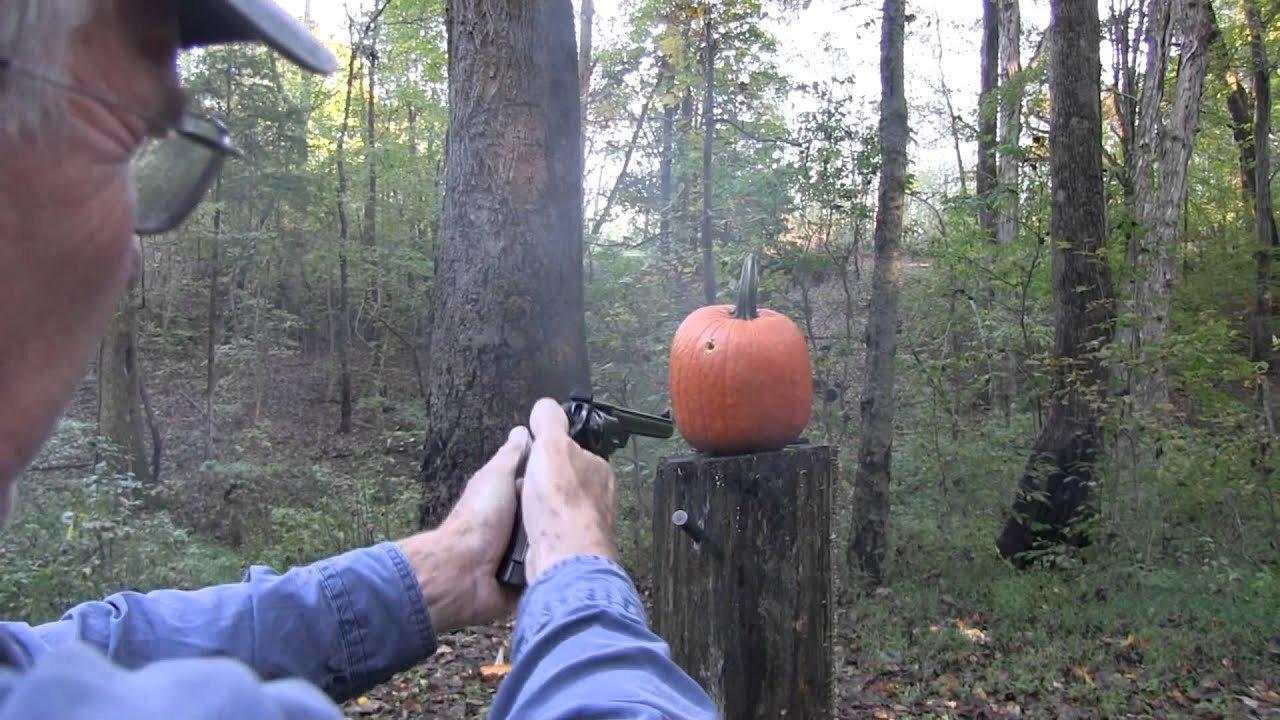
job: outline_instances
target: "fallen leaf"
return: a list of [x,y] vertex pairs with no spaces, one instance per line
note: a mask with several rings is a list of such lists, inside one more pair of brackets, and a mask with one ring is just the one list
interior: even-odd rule
[[380,701],[371,699],[366,696],[360,696],[355,700],[354,705],[350,711],[357,715],[373,715],[381,712],[387,708],[386,704]]
[[511,669],[510,663],[503,663],[501,664],[494,664],[482,665],[479,670],[481,678],[487,681],[499,681],[507,675]]
[[1280,694],[1275,691],[1264,686],[1256,686],[1252,688],[1254,697],[1258,700],[1269,704],[1280,705]]

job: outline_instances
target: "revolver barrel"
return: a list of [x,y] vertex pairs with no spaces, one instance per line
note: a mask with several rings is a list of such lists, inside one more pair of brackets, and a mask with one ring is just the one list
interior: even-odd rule
[[597,407],[617,420],[620,429],[623,433],[659,438],[670,438],[675,430],[671,418],[608,405],[596,402]]

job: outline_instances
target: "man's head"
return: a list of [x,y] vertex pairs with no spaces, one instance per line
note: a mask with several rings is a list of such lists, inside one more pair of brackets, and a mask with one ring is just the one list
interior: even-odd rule
[[135,233],[164,229],[184,216],[216,170],[216,164],[176,168],[188,191],[153,198],[146,186],[135,193],[133,161],[144,140],[182,130],[178,137],[208,144],[210,159],[220,153],[216,126],[184,118],[185,102],[176,70],[177,53],[184,47],[243,41],[264,43],[308,71],[328,73],[335,67],[334,59],[303,27],[269,0],[0,0],[0,523],[9,513],[15,478],[48,437],[86,367],[102,331],[140,266]]

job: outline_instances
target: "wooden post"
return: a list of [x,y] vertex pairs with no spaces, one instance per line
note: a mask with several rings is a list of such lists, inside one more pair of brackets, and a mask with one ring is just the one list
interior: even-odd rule
[[831,517],[833,490],[837,475],[837,453],[833,447],[798,444],[774,452],[722,457],[692,454],[662,459],[657,472],[654,509],[654,628],[671,647],[675,661],[708,691],[727,720],[793,718],[797,720],[823,720],[833,717]]

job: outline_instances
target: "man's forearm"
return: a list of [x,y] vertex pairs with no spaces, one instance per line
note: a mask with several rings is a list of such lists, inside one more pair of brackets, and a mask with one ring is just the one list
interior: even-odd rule
[[18,623],[3,624],[34,657],[68,640],[80,640],[97,648],[118,664],[133,669],[155,661],[185,657],[228,656],[241,660],[265,678],[301,677],[311,681],[339,702],[378,684],[434,653],[436,639],[416,577],[398,546],[385,543],[279,573],[265,567],[253,567],[242,582],[189,591],[162,590],[147,594],[122,593],[74,607],[57,621],[33,627]]
[[553,566],[528,589],[520,607],[513,650],[513,668],[497,694],[490,715],[494,718],[605,716],[622,719],[679,718],[715,718],[717,712],[708,694],[672,660],[668,646],[648,629],[639,595],[621,568],[602,558],[578,555]]

